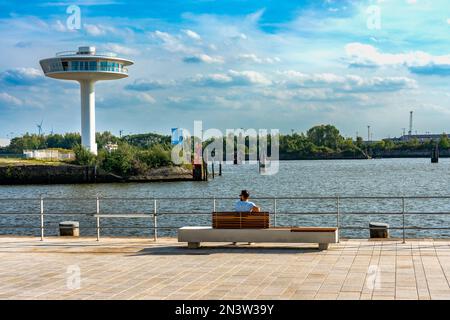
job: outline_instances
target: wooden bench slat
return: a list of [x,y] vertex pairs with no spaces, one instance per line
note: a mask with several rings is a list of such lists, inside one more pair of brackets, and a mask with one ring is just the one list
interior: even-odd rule
[[212,217],[212,222],[213,228],[220,229],[264,229],[269,227],[270,223],[270,217],[268,212],[251,213],[249,212],[213,212]]

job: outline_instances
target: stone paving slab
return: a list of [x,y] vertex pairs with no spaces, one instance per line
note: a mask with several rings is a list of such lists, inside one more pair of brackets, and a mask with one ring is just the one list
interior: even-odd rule
[[206,244],[200,249],[189,249],[172,238],[162,238],[157,241],[139,238],[103,238],[98,242],[92,238],[47,238],[43,241],[29,237],[0,237],[0,299],[233,299],[314,299],[318,300],[373,299],[427,300],[434,299],[450,299],[450,241],[430,240],[409,240],[404,244],[400,241],[343,240],[339,243],[331,245],[328,251],[318,251],[316,245],[276,244]]

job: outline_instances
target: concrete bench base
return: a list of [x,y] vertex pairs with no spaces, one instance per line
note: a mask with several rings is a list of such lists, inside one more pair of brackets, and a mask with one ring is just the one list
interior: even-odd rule
[[290,228],[247,229],[214,229],[210,227],[183,227],[178,230],[178,242],[188,242],[188,248],[199,248],[202,242],[243,242],[266,243],[319,243],[319,250],[327,250],[329,243],[338,243],[338,233],[337,229],[322,231],[313,231],[313,227],[310,231],[297,231],[293,232]]

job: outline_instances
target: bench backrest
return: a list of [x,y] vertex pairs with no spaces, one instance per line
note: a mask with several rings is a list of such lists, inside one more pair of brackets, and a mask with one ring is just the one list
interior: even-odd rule
[[250,212],[212,212],[212,227],[216,229],[264,229],[269,228],[270,222],[270,217],[268,212],[248,213]]

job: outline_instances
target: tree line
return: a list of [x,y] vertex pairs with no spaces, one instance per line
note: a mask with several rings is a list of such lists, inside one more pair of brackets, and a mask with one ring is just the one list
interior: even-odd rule
[[[48,135],[26,134],[20,137],[13,138],[9,146],[0,149],[0,153],[21,154],[27,149],[39,149],[50,148],[73,149],[76,155],[76,163],[84,165],[97,165],[108,171],[123,175],[143,174],[150,168],[172,165],[171,158],[171,136],[153,133],[130,135],[120,137],[114,136],[110,131],[95,134],[99,152],[96,157],[80,146],[81,138],[79,133],[53,134]],[[437,144],[440,150],[450,150],[450,140],[445,133],[437,141],[429,140],[420,142],[417,138],[406,141],[394,141],[389,139],[373,142],[368,142],[359,137],[355,140],[351,138],[345,138],[334,125],[318,125],[311,128],[305,133],[279,134],[279,152],[281,160],[312,159],[341,158],[366,158],[372,155],[381,155],[385,152],[392,151],[406,152],[411,151],[431,151]],[[109,152],[104,148],[109,142],[119,145],[117,150]],[[250,146],[250,138],[246,137],[245,142],[247,153]],[[204,147],[212,141],[203,142]],[[270,150],[270,138],[268,142]]]

